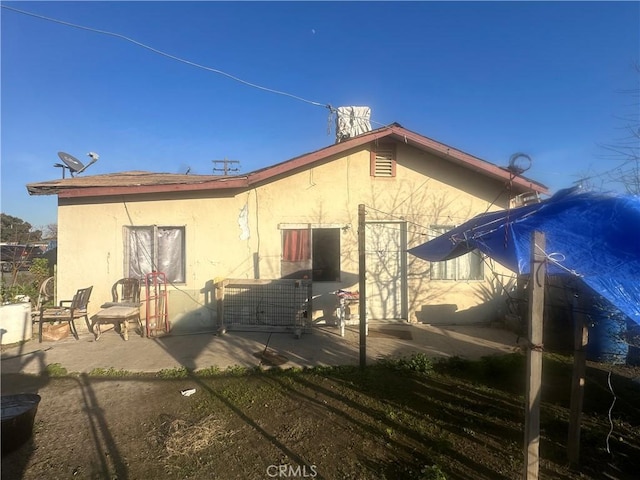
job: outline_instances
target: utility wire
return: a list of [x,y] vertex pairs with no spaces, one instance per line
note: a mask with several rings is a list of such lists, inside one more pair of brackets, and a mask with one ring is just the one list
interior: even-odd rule
[[268,92],[285,96],[313,105],[328,108],[332,113],[334,109],[328,104],[312,101],[296,95],[262,86],[251,82],[246,81],[223,71],[187,60],[162,51],[123,35],[116,33],[76,24],[33,13],[4,5],[1,5],[1,7],[15,12],[56,23],[92,32],[111,36],[119,38],[134,44],[158,54],[177,61],[221,75],[248,86]]
[[[407,223],[418,227],[418,228],[427,230],[439,235],[443,233],[439,231],[427,226],[419,224],[415,222],[410,221],[405,218],[401,216],[395,215],[391,213],[380,210],[366,204],[366,209],[380,213],[387,216]],[[376,223],[374,221],[368,223]]]
[[[116,37],[146,49],[152,52],[179,62],[221,75],[245,85],[264,91],[288,97],[315,106],[323,107],[329,109],[328,124],[328,133],[330,133],[330,127],[332,119],[337,113],[337,109],[330,104],[325,104],[307,99],[290,93],[265,87],[245,80],[218,69],[187,60],[165,52],[118,33],[108,31],[76,24],[19,9],[4,5],[0,5],[3,8],[19,13],[66,26],[101,34]],[[388,125],[373,120],[369,118],[368,121],[379,126],[383,127]],[[366,117],[358,116],[352,118],[361,119],[366,119]]]

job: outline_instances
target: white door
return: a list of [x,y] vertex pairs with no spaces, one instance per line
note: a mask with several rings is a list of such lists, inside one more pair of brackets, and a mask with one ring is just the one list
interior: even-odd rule
[[391,320],[407,318],[406,274],[406,222],[367,222],[365,227],[366,295],[366,306],[369,320]]

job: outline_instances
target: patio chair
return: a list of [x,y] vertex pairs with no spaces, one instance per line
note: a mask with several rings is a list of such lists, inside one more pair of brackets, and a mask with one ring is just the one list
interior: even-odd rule
[[140,280],[135,278],[122,278],[116,281],[112,287],[112,301],[104,303],[100,308],[108,308],[114,306],[119,306],[140,307],[140,288],[141,290]]
[[41,307],[46,305],[54,300],[55,290],[55,277],[51,276],[44,280],[39,287],[39,291],[37,299],[35,304],[32,304],[32,310],[31,314],[32,322],[36,322],[39,319]]
[[[68,322],[70,330],[76,339],[79,340],[78,334],[75,325],[75,319],[84,317],[88,324],[88,319],[87,308],[92,290],[93,286],[77,290],[72,300],[66,300],[60,301],[58,307],[53,307],[47,308],[41,305],[39,320],[39,342],[42,342],[42,335],[43,323],[48,322]],[[69,304],[68,308],[65,304]]]
[[95,336],[96,341],[101,337],[101,324],[106,323],[113,323],[117,332],[121,334],[124,340],[128,340],[128,322],[135,320],[141,336],[144,336],[144,331],[140,317],[140,280],[135,278],[121,278],[112,286],[112,301],[101,304],[101,310],[95,315],[92,330]]

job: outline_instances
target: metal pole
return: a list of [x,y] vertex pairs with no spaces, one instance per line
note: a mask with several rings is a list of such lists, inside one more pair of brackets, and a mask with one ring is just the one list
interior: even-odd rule
[[360,348],[359,352],[360,368],[366,368],[366,349],[367,323],[366,312],[367,308],[366,303],[366,278],[365,225],[365,205],[361,203],[358,207],[358,244],[359,266],[359,334]]

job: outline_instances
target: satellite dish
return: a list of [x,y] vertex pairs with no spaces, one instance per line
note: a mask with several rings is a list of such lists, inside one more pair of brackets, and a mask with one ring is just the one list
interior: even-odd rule
[[58,152],[58,155],[61,160],[66,166],[70,170],[71,174],[82,171],[85,167],[83,163],[71,155],[67,153],[63,152]]
[[69,170],[72,177],[76,174],[83,172],[89,166],[97,161],[99,157],[97,153],[91,152],[87,154],[92,158],[89,164],[85,165],[79,160],[73,156],[65,152],[58,152],[58,156],[64,164],[55,163],[54,166],[62,169],[63,177],[64,180],[65,176],[64,170],[67,169]]

